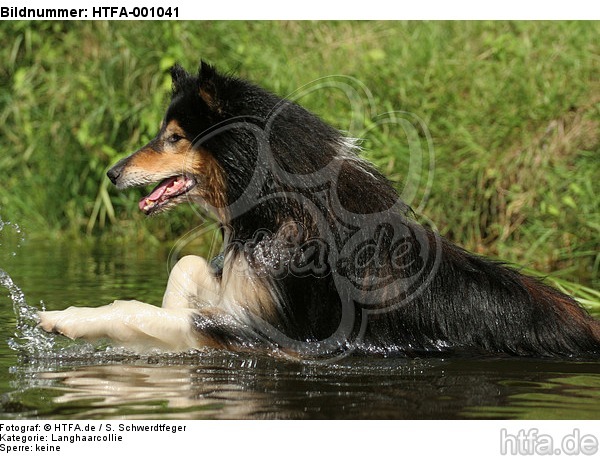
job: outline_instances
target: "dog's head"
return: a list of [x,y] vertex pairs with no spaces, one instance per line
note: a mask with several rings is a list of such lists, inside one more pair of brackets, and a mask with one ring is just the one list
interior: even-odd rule
[[110,169],[107,174],[111,181],[120,189],[143,186],[158,183],[154,190],[140,200],[139,207],[146,215],[153,215],[171,208],[180,203],[190,200],[195,202],[199,199],[220,218],[224,215],[219,213],[225,206],[226,183],[221,166],[202,139],[202,134],[224,119],[223,109],[216,93],[235,80],[217,74],[213,67],[202,61],[197,75],[191,75],[178,65],[171,69],[173,84],[172,98],[157,135],[147,144],[129,156],[121,160]]
[[337,187],[344,188],[344,182],[368,177],[376,180],[376,172],[370,168],[366,174],[361,170],[365,167],[355,154],[355,149],[339,132],[294,102],[279,97],[247,81],[219,73],[211,66],[201,61],[198,73],[192,76],[179,66],[172,67],[173,94],[157,136],[141,149],[119,162],[108,171],[108,176],[119,189],[158,183],[154,190],[140,200],[138,208],[148,215],[159,213],[185,201],[199,204],[214,214],[224,226],[246,214],[251,214],[259,228],[278,224],[281,220],[290,218],[292,213],[301,220],[306,208],[304,196],[328,182],[335,186],[343,162],[356,171]]

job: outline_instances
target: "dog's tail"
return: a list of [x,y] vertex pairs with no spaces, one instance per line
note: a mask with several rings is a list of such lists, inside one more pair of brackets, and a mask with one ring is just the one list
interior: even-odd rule
[[445,258],[441,267],[447,270],[439,274],[440,278],[451,278],[451,282],[444,287],[450,312],[465,311],[471,321],[461,326],[461,317],[457,318],[456,334],[450,334],[458,342],[466,336],[476,344],[492,351],[505,352],[527,356],[600,357],[600,322],[592,317],[571,297],[546,284],[540,279],[524,275],[510,267],[474,255],[448,243],[444,247]]
[[534,338],[532,342],[536,342],[551,352],[570,355],[591,355],[600,356],[600,322],[588,314],[574,299],[543,283],[538,279],[527,276],[520,276],[522,286],[532,301],[534,325],[530,337]]

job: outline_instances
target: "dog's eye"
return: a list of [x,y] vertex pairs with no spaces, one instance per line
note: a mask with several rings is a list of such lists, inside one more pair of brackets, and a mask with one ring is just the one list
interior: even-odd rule
[[170,135],[167,139],[168,142],[173,144],[176,143],[182,139],[183,139],[183,137],[177,134]]

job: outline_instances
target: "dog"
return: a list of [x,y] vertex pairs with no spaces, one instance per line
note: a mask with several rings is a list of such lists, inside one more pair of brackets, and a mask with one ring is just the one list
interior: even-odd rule
[[184,202],[194,202],[218,221],[224,239],[221,253],[211,261],[195,256],[182,257],[171,271],[161,307],[135,301],[118,301],[103,307],[40,312],[40,327],[72,338],[111,339],[113,343],[138,350],[182,351],[210,347],[252,351],[261,347],[290,356],[328,358],[355,353],[380,356],[476,355],[595,358],[600,357],[600,323],[585,312],[575,300],[538,280],[505,265],[465,251],[415,221],[410,208],[402,202],[392,184],[374,166],[360,157],[357,143],[292,101],[280,98],[250,82],[220,72],[203,61],[195,75],[176,65],[171,70],[173,93],[158,134],[146,145],[108,170],[108,178],[120,189],[159,184],[139,202],[139,210],[153,216]]

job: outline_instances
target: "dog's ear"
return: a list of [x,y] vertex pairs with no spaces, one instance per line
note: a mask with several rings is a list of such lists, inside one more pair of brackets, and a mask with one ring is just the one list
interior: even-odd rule
[[178,92],[183,88],[184,81],[189,80],[190,76],[184,69],[183,67],[178,64],[171,67],[170,72],[172,80],[173,90],[174,94]]
[[198,72],[198,92],[203,101],[207,104],[208,107],[220,113],[221,113],[221,107],[219,103],[217,84],[218,75],[214,67],[204,61],[201,61]]

